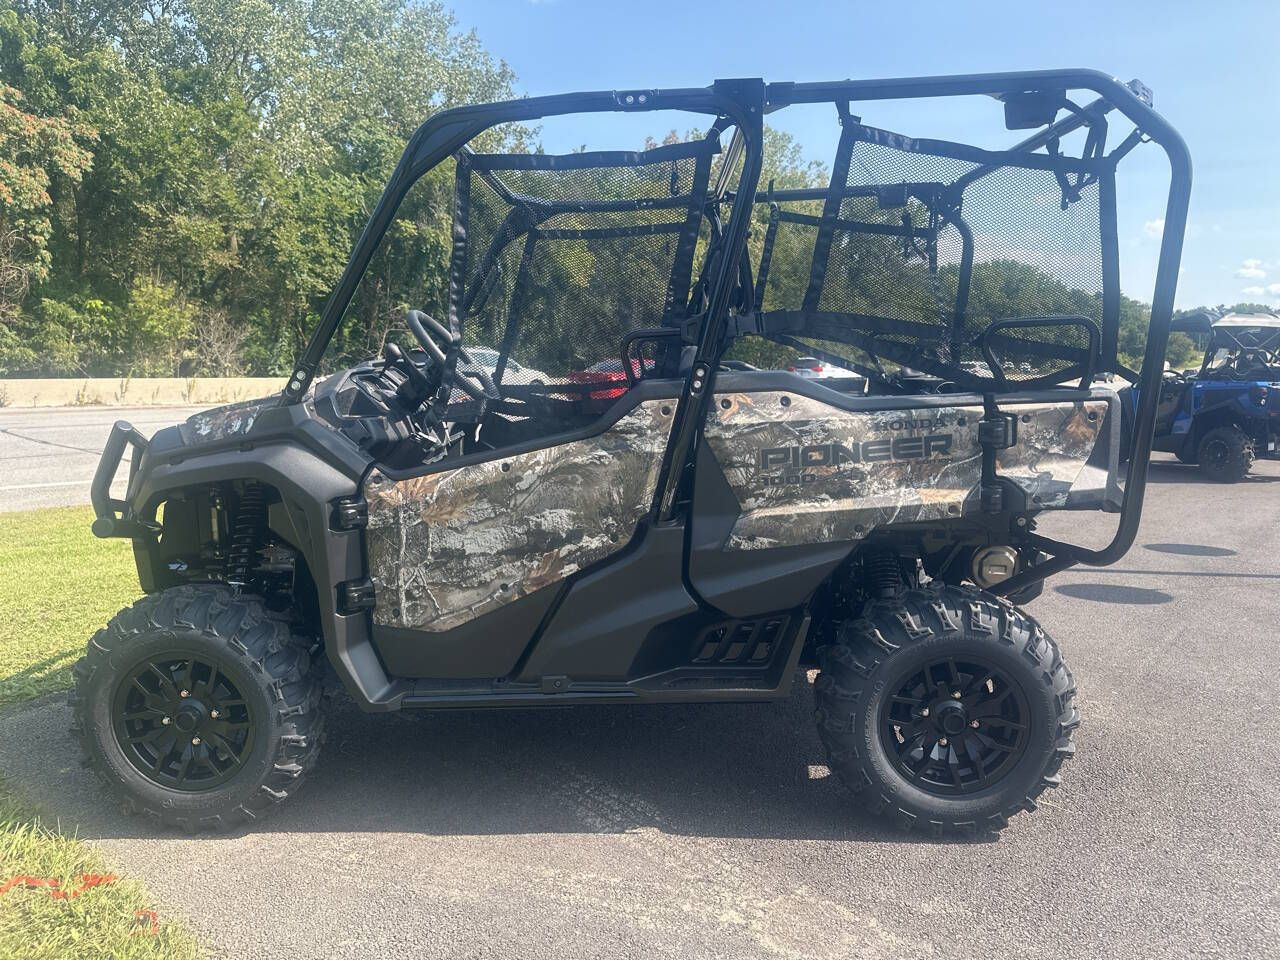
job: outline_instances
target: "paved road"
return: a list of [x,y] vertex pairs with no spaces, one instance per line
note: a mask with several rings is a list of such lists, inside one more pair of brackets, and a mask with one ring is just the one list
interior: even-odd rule
[[810,720],[811,694],[803,683],[789,702],[766,706],[593,709],[374,717],[339,705],[319,774],[295,803],[251,833],[195,839],[160,833],[114,812],[74,757],[63,703],[50,700],[0,718],[0,770],[70,828],[100,840],[121,867],[146,879],[164,911],[187,917],[217,956],[283,958],[399,956],[525,958],[1155,958],[1280,956],[1280,725],[1277,712],[1275,625],[1280,618],[1280,464],[1262,464],[1254,481],[1230,487],[1201,484],[1192,469],[1157,464],[1139,545],[1115,569],[1061,574],[1032,610],[1060,640],[1079,680],[1084,723],[1062,788],[1046,796],[1037,813],[1019,816],[998,842],[941,844],[911,837],[858,815],[825,770]]
[[[127,420],[148,437],[158,428],[178,422],[204,407],[72,407],[57,408],[0,409],[0,512],[89,503],[89,485],[112,424],[119,419]],[[121,468],[115,491],[122,495],[127,469]]]

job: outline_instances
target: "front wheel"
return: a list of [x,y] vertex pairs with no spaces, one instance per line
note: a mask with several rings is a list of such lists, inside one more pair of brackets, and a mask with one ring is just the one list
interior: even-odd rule
[[1199,442],[1197,459],[1202,469],[1209,478],[1219,482],[1240,482],[1248,476],[1254,462],[1254,450],[1251,438],[1233,425],[1210,429]]
[[815,686],[817,724],[832,770],[872,811],[890,816],[907,829],[918,827],[938,836],[957,834],[970,836],[1001,830],[1015,812],[1034,809],[1036,796],[1059,783],[1058,768],[1074,751],[1072,739],[1078,723],[1073,680],[1054,643],[1031,617],[993,595],[971,588],[941,586],[907,592],[896,601],[873,601],[859,618],[840,624],[836,643],[820,650],[821,672]]
[[91,765],[120,796],[127,810],[188,831],[222,829],[260,817],[295,792],[315,762],[322,733],[321,689],[307,644],[292,634],[288,623],[269,612],[260,600],[216,585],[178,587],[145,597],[123,611],[93,637],[74,671],[76,683],[71,696],[75,730]]

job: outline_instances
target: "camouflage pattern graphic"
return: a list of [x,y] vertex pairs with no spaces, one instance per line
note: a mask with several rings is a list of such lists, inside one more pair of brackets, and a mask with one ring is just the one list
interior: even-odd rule
[[1078,403],[1001,404],[1001,410],[1019,415],[1017,445],[997,453],[997,472],[1023,489],[1034,506],[1048,508],[1066,507],[1069,493],[1086,488],[1104,488],[1107,480],[1106,472],[1085,464],[1093,452],[1107,415],[1107,401],[1099,399]]
[[[802,396],[773,392],[718,395],[704,433],[738,500],[741,513],[723,549],[760,549],[810,543],[862,539],[877,525],[960,516],[976,504],[981,477],[982,451],[978,441],[978,424],[984,414],[981,406],[937,406],[897,410],[845,411]],[[1064,504],[1095,444],[1108,403],[1103,399],[1080,402],[1003,405],[1001,410],[1019,415],[1017,445],[999,452],[997,470],[1047,506]]]
[[368,552],[370,571],[376,590],[375,620],[377,624],[435,632],[447,630],[567,577],[623,548],[651,504],[672,421],[673,401],[651,401],[639,405],[602,434],[579,441],[396,482],[375,471],[366,484],[365,495],[369,503]]
[[260,412],[279,402],[279,397],[268,397],[239,402],[219,407],[193,415],[180,425],[180,433],[185,444],[208,442],[245,434],[251,430]]

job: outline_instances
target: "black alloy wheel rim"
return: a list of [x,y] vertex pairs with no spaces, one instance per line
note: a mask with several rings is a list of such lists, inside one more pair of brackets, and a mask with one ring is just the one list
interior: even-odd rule
[[253,749],[256,723],[254,712],[237,685],[211,657],[178,652],[149,657],[133,667],[118,686],[113,705],[114,730],[118,744],[129,763],[146,778],[163,787],[186,792],[201,792],[222,785],[243,767]]
[[880,712],[879,735],[884,750],[898,772],[914,786],[931,794],[950,797],[972,794],[993,786],[1014,768],[1025,752],[1030,736],[1030,710],[1023,691],[1003,670],[984,660],[966,657],[934,659],[914,669],[890,687]]
[[1218,439],[1210,440],[1206,445],[1202,459],[1206,465],[1213,467],[1221,466],[1225,464],[1228,458],[1228,449],[1225,441]]

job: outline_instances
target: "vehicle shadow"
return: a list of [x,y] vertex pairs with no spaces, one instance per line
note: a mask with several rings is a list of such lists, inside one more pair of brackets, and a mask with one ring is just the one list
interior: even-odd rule
[[1238,555],[1238,551],[1230,548],[1201,544],[1173,543],[1148,543],[1143,545],[1143,549],[1153,552],[1185,556],[1200,557],[1229,557]]
[[1255,471],[1238,484],[1228,485],[1208,478],[1196,464],[1185,464],[1175,460],[1153,460],[1149,463],[1148,482],[1156,484],[1177,483],[1189,483],[1213,486],[1260,485],[1280,482],[1280,476]]
[[11,700],[21,700],[30,697],[33,690],[38,690],[61,671],[70,667],[72,661],[80,655],[80,650],[67,650],[31,664],[22,669],[0,677],[0,706]]
[[1054,587],[1055,592],[1063,596],[1095,602],[1125,605],[1156,605],[1170,602],[1175,598],[1170,594],[1161,590],[1117,584],[1066,583]]
[[[305,789],[265,821],[232,834],[397,832],[447,836],[656,832],[680,836],[873,842],[939,842],[918,831],[907,833],[884,818],[873,816],[827,771],[813,724],[811,690],[802,673],[789,700],[771,704],[590,707],[368,715],[343,696],[329,705],[328,736],[320,762]],[[29,794],[47,815],[91,838],[152,838],[159,830],[142,819],[123,815],[104,802],[102,785],[78,765],[51,770],[46,765]],[[26,777],[6,764],[5,773],[24,790]],[[76,750],[68,735],[61,744],[30,748]]]

